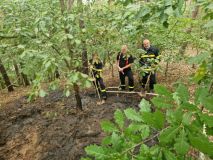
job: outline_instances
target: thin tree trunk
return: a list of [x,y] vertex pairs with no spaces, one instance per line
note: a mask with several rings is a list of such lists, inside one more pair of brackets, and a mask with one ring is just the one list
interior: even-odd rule
[[5,87],[5,85],[3,81],[2,77],[0,77],[0,83],[1,89],[4,89]]
[[55,78],[58,79],[60,78],[60,74],[58,70],[58,67],[55,72]]
[[30,84],[29,79],[28,81],[27,75],[26,75],[23,73],[21,73],[22,77],[24,81],[25,86],[29,86]]
[[[76,83],[74,84],[73,85],[73,90],[74,88],[76,102],[77,110],[82,110],[82,104],[81,97],[79,91],[79,87]],[[69,39],[67,37],[66,41],[67,39],[67,46],[71,60],[72,61],[73,60],[73,56],[72,47]],[[61,8],[61,12],[63,16],[65,11],[66,6],[65,8],[65,4],[64,0],[59,0],[60,2]],[[72,0],[68,0],[68,3],[66,4],[70,5],[66,8],[70,10],[71,10],[72,6],[74,1]],[[68,28],[65,27],[64,31],[67,35],[69,32]],[[72,63],[71,61],[70,66],[69,70],[73,69],[72,67]]]
[[[179,54],[183,55],[184,54],[186,49],[188,45],[188,42],[184,42],[180,48],[179,50]],[[198,15],[199,10],[199,6],[196,6],[194,11],[192,13],[192,19],[196,19],[196,18]],[[186,30],[186,34],[190,34],[192,31],[192,26]]]
[[166,64],[165,73],[165,77],[167,77],[168,72],[169,62],[167,60]]
[[[186,49],[188,45],[188,42],[184,42],[179,50],[179,54],[184,55]],[[186,32],[188,34],[190,34],[192,30],[192,28],[188,28]]]
[[71,11],[72,5],[73,7],[74,0],[68,0],[67,3],[67,10],[68,12]]
[[85,49],[83,49],[82,56],[82,64],[83,70],[82,71],[83,73],[88,75],[89,73],[88,60],[87,50]]
[[[88,63],[88,57],[87,52],[86,45],[85,41],[83,41],[83,45],[82,58],[82,65],[83,69],[82,67],[82,72],[85,74],[89,74]],[[82,15],[81,13],[81,17],[79,21],[79,25],[81,29],[84,29],[85,27],[84,20],[82,19]],[[81,6],[82,6],[82,0],[78,0],[78,5]],[[83,10],[82,11],[83,13]]]
[[50,73],[49,75],[48,73],[48,81],[51,82],[53,81],[53,77],[54,75]]
[[[199,49],[197,45],[196,48],[196,57],[199,53]],[[194,70],[195,68],[195,64],[193,62],[192,67]]]
[[[29,86],[30,84],[29,80],[28,79],[27,75],[22,72],[21,73],[25,86]],[[21,68],[23,68],[23,63],[20,63]]]
[[16,77],[17,75],[18,84],[21,85],[22,85],[21,76],[21,74],[20,74],[18,65],[15,60],[13,60],[13,64],[15,69]]
[[75,96],[77,109],[82,111],[83,110],[82,107],[82,103],[79,91],[79,86],[76,84],[74,84],[73,87],[75,92]]
[[0,71],[4,80],[5,84],[6,85],[9,92],[15,91],[14,90],[14,89],[10,81],[9,77],[3,64],[0,58]]
[[212,81],[209,88],[209,92],[211,95],[213,88],[213,81]]
[[[72,47],[69,39],[68,38],[67,36],[66,42],[70,57],[70,61],[74,60],[73,59],[73,56]],[[59,0],[60,2],[61,8],[61,12],[63,16],[64,16],[64,15],[66,8],[64,0]],[[72,0],[70,0],[66,3],[70,5],[68,8],[71,9],[72,6],[74,1]],[[66,28],[64,30],[66,34],[69,34],[69,30],[66,26],[66,24],[64,24],[64,28]],[[70,64],[70,68],[72,68],[72,61]]]
[[110,63],[111,72],[111,76],[114,77],[114,72],[113,61],[111,61],[110,54],[109,50],[108,53],[108,59]]

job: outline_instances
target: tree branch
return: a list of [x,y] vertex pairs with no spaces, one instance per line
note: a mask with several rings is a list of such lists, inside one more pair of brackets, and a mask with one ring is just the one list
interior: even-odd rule
[[150,141],[159,135],[161,132],[158,132],[158,133],[151,137],[151,138],[144,140],[137,144],[129,148],[121,153],[122,154],[124,154],[137,147],[145,143]]
[[[52,45],[51,44],[52,49],[56,51],[57,54],[62,55],[58,48],[55,46],[56,44]],[[70,68],[69,62],[65,59],[63,59],[67,67]],[[43,33],[45,32],[41,32],[42,34],[43,35],[50,40],[52,38],[50,37],[45,34]]]
[[122,155],[126,153],[139,146],[152,140],[158,136],[161,134],[159,133],[161,133],[169,127],[168,125],[167,127],[166,127],[160,131],[156,134],[149,138],[144,140],[133,146],[126,150],[121,153]]
[[[56,52],[57,53],[60,55],[61,55],[60,51],[53,45],[51,46]],[[63,59],[66,64],[69,69],[70,67],[70,66],[67,60],[65,59]]]

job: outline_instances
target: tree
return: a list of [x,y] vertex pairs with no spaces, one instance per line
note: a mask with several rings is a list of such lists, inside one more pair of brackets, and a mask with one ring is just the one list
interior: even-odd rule
[[[197,15],[198,17],[199,10],[199,6],[195,6],[195,8],[192,12],[192,18],[193,20],[196,19]],[[187,47],[187,44],[189,43],[185,42],[184,42],[180,48],[179,53],[179,54],[183,55],[184,54]],[[193,27],[191,26],[190,28],[186,29],[186,34],[190,34],[192,31]]]
[[[70,11],[72,8],[74,1],[75,0],[68,0],[67,2],[67,6],[66,8],[65,2],[64,0],[60,0],[61,10],[62,15],[65,16],[65,12],[70,12]],[[75,94],[76,101],[77,103],[76,105],[78,109],[82,110],[82,105],[80,93],[78,84],[77,83],[73,83],[73,87]],[[72,46],[68,37],[67,36],[66,44],[67,42],[67,47],[71,60],[73,59],[74,58],[72,48]],[[64,27],[65,29],[64,30],[65,34],[69,34],[69,28],[66,28],[65,24]],[[71,61],[70,68],[68,69],[72,70],[73,68],[72,69],[73,65],[72,67],[72,61]]]
[[19,69],[18,65],[15,60],[13,60],[13,64],[15,69],[16,77],[17,75],[18,84],[21,85],[22,85],[21,75]]
[[[84,39],[82,42],[83,47],[82,56],[82,73],[87,74],[89,74],[88,62],[88,58],[86,46],[85,42],[86,43]],[[85,23],[83,19],[83,14],[80,15],[79,24],[80,28],[82,31],[82,33],[85,29]],[[82,0],[78,0],[77,3],[78,1],[78,7],[79,7],[81,12],[83,12],[83,5]]]
[[[204,1],[196,2],[206,13],[201,15],[201,25],[196,21],[190,36],[183,34],[182,29],[189,25],[191,27],[191,21],[184,16],[183,1],[179,1],[175,5],[175,1],[161,0],[156,7],[155,3],[151,4],[153,8],[146,10],[144,6],[139,9],[132,3],[126,11],[128,22],[130,22],[131,13],[138,9],[140,10],[139,19],[142,19],[143,25],[135,24],[131,26],[131,32],[126,32],[130,35],[137,38],[138,32],[134,32],[134,27],[137,26],[141,32],[147,32],[145,35],[158,44],[163,52],[162,54],[167,56],[166,52],[172,53],[173,60],[177,63],[177,61],[186,57],[178,56],[178,50],[181,43],[187,40],[192,45],[197,45],[202,51],[196,56],[189,58],[188,62],[196,65],[197,69],[192,79],[196,86],[196,90],[194,94],[190,94],[186,85],[179,83],[175,85],[172,92],[165,87],[160,85],[155,85],[155,91],[159,95],[151,100],[152,104],[156,107],[156,111],[151,112],[151,103],[142,99],[139,105],[141,110],[137,111],[132,108],[121,110],[117,110],[114,114],[114,121],[104,120],[101,124],[102,129],[106,134],[100,146],[96,144],[87,146],[85,150],[89,156],[81,160],[99,159],[103,160],[120,159],[139,159],[143,160],[150,159],[182,159],[186,160],[191,159],[199,159],[189,153],[190,148],[193,148],[200,152],[204,153],[206,157],[212,158],[213,143],[206,137],[212,135],[212,107],[213,103],[212,99],[213,73],[213,58],[211,42],[206,40],[206,34],[211,33],[210,27],[212,26],[212,22],[207,20],[211,19],[211,1]],[[199,37],[197,31],[201,28],[204,34]],[[128,13],[130,7],[132,7],[132,12]],[[145,19],[148,14],[148,20]],[[122,27],[128,26],[129,23]],[[127,37],[131,40],[131,36]],[[159,19],[155,19],[157,16]],[[124,32],[126,31],[122,28]]]
[[3,64],[0,58],[0,71],[4,80],[6,86],[9,92],[10,92],[14,91],[13,86],[10,81],[9,77]]

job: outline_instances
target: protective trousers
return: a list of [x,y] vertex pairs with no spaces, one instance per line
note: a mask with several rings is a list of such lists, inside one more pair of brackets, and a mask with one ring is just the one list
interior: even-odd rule
[[123,72],[119,72],[120,81],[121,83],[120,88],[123,90],[125,90],[125,86],[126,88],[125,83],[125,77],[127,76],[128,77],[129,91],[133,91],[134,89],[134,81],[133,74],[131,70],[127,70],[129,71],[125,71],[122,73]]
[[[107,98],[106,89],[105,85],[103,81],[103,78],[99,77],[97,78],[96,76],[95,80],[96,78],[96,83],[98,90],[101,95],[101,96],[105,101]],[[95,86],[95,81],[94,84]]]
[[148,72],[150,73],[145,73],[145,74],[142,78],[142,82],[141,80],[142,84],[142,88],[145,88],[145,85],[149,83],[149,89],[152,90],[154,89],[154,84],[156,84],[156,74],[154,73]]

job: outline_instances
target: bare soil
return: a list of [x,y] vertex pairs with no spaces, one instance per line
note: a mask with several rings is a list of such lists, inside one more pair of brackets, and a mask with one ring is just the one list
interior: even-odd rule
[[[104,105],[98,105],[96,103],[98,99],[93,88],[88,89],[81,92],[83,107],[83,112],[77,112],[76,109],[74,96],[65,97],[62,90],[58,90],[50,93],[46,98],[38,98],[35,102],[28,103],[26,95],[30,88],[17,89],[14,93],[9,94],[4,91],[0,92],[0,160],[79,160],[81,156],[85,155],[84,148],[90,144],[99,144],[104,136],[104,134],[100,127],[100,122],[104,119],[113,120],[113,114],[116,109],[124,109],[128,107],[138,108],[138,104],[141,99],[138,95],[120,95],[112,94],[108,95],[108,99]],[[185,74],[191,74],[191,72],[186,65],[172,64],[169,69],[168,76],[165,78],[163,73],[158,73],[158,82],[169,87],[178,79],[181,79],[181,81],[186,82],[184,78]],[[118,86],[118,76],[116,70],[114,79],[111,76],[110,71],[106,71],[104,75],[108,75],[105,79],[107,86]],[[163,68],[166,65],[162,64]]]

